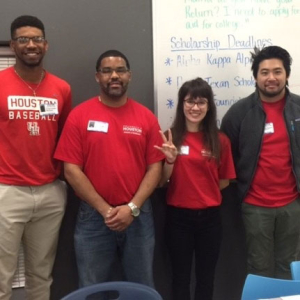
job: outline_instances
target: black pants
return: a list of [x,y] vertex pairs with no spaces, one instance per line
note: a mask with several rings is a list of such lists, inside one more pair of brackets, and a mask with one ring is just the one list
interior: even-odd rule
[[184,209],[168,206],[167,212],[166,235],[172,266],[172,286],[173,300],[191,300],[190,290],[191,272],[193,257],[195,253],[195,267],[196,279],[195,300],[212,300],[213,292],[215,268],[218,260],[222,234],[220,211],[219,207],[215,207],[199,210]]

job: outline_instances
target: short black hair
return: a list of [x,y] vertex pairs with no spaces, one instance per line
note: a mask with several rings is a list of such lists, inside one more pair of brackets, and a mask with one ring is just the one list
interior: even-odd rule
[[18,28],[19,28],[28,26],[33,27],[40,29],[43,33],[44,38],[45,36],[45,30],[44,25],[41,20],[40,21],[37,17],[28,15],[24,15],[17,17],[11,24],[11,29],[10,27],[11,33],[11,37],[13,40],[15,32]]
[[288,51],[278,46],[269,46],[261,49],[261,50],[255,47],[253,52],[251,52],[252,61],[252,65],[251,69],[253,73],[254,78],[256,79],[260,63],[265,60],[274,58],[282,61],[287,77],[289,77],[291,70],[292,59]]
[[101,62],[104,58],[109,57],[120,57],[124,59],[125,60],[127,69],[130,70],[130,65],[128,60],[126,56],[121,52],[117,50],[108,50],[100,55],[96,63],[96,71],[98,71],[101,64]]

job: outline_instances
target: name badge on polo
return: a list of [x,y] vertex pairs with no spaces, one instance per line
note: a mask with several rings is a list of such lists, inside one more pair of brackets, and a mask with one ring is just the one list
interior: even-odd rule
[[274,127],[273,123],[266,123],[265,125],[264,134],[270,134],[274,133]]
[[40,105],[40,114],[41,116],[56,115],[58,114],[58,110],[57,103],[45,103]]
[[90,120],[88,123],[88,125],[87,130],[89,131],[102,132],[106,133],[108,132],[108,128],[109,124],[107,122],[97,121]]
[[186,146],[182,145],[180,149],[180,154],[183,155],[189,155],[189,146]]

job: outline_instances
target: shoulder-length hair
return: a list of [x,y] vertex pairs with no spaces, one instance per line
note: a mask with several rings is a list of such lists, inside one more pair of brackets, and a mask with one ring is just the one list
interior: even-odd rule
[[218,134],[219,130],[217,126],[217,117],[216,106],[214,100],[213,92],[211,86],[203,79],[198,77],[198,78],[188,81],[183,84],[179,90],[178,95],[178,101],[175,118],[171,130],[172,130],[173,142],[179,151],[187,131],[186,124],[186,120],[183,109],[184,101],[187,95],[194,99],[198,97],[205,98],[208,100],[208,109],[207,113],[205,117],[199,125],[199,131],[201,130],[203,133],[203,141],[204,145],[211,153],[211,157],[215,157],[219,162],[220,154],[220,144]]

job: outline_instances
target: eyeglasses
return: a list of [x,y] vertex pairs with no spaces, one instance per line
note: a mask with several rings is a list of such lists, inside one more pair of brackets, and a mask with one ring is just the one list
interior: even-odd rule
[[20,37],[13,38],[13,41],[17,41],[20,44],[28,44],[30,41],[30,39],[33,43],[38,44],[43,43],[45,41],[45,37],[41,36],[37,36],[31,37],[20,36]]
[[109,76],[110,76],[115,72],[120,76],[124,75],[125,74],[129,71],[126,67],[119,67],[114,69],[112,68],[101,68],[97,71],[104,75]]
[[205,107],[208,103],[208,100],[206,98],[202,98],[198,101],[196,101],[193,99],[192,99],[188,98],[190,99],[185,99],[184,102],[187,108],[191,108],[195,106],[196,105],[200,108],[201,108]]

